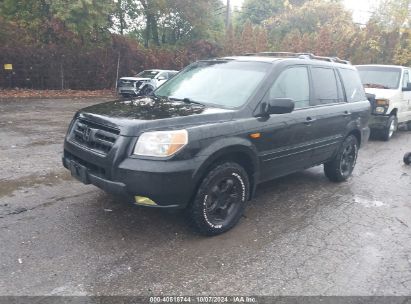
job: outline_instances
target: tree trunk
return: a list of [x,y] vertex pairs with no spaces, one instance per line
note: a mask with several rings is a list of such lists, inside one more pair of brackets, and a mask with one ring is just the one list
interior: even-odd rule
[[151,29],[154,43],[158,46],[160,46],[159,35],[158,29],[158,25],[156,17],[152,15],[151,18]]
[[146,16],[146,25],[145,34],[144,45],[147,49],[149,47],[149,43],[151,34],[151,16],[152,15],[148,14]]

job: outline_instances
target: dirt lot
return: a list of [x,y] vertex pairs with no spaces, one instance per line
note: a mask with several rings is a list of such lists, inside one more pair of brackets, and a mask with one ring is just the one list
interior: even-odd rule
[[0,101],[0,295],[156,295],[160,294],[211,295],[411,295],[411,168],[402,164],[402,155],[411,149],[411,132],[399,132],[389,143],[372,141],[362,149],[353,178],[342,184],[332,184],[323,176],[321,166],[262,185],[238,226],[231,231],[218,237],[206,238],[193,233],[180,213],[146,209],[128,205],[92,186],[85,186],[74,180],[61,165],[62,143],[66,128],[76,109],[101,101],[97,99],[57,100],[22,100]]

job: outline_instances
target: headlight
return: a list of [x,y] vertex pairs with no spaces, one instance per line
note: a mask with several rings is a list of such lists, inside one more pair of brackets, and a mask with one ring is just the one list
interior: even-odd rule
[[383,107],[376,107],[375,112],[379,114],[384,114],[386,109]]
[[379,106],[389,106],[389,100],[387,99],[376,99],[376,105]]
[[188,142],[188,134],[186,130],[178,130],[174,131],[163,131],[147,132],[142,134],[139,138],[134,149],[134,154],[142,156],[165,157],[171,156],[183,148]]

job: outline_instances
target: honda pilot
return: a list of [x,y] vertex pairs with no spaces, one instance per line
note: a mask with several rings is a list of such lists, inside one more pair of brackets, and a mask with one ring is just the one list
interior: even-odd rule
[[176,208],[185,209],[194,227],[203,234],[212,235],[223,233],[236,225],[260,183],[324,163],[324,173],[332,182],[342,182],[350,177],[356,163],[359,148],[369,137],[370,104],[367,99],[357,71],[350,63],[336,58],[320,57],[309,54],[281,53],[259,53],[251,55],[200,61],[190,65],[147,97],[97,104],[78,111],[70,124],[64,145],[63,163],[75,178],[86,184],[92,184],[108,192],[119,195],[134,204],[158,208]]

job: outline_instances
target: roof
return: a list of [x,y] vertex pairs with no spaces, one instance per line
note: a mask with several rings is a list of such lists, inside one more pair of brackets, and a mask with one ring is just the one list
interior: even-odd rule
[[262,56],[231,56],[227,57],[220,58],[218,59],[231,60],[237,60],[248,61],[267,62],[274,62],[279,60],[283,58],[270,57]]
[[142,71],[147,71],[162,72],[179,72],[176,70],[170,70],[154,69],[147,69]]
[[407,69],[408,67],[397,65],[390,65],[374,64],[366,64],[362,65],[354,65],[357,67],[365,67],[370,66],[375,67],[379,67],[396,68],[400,68]]
[[261,52],[255,53],[246,54],[242,56],[232,56],[221,58],[219,59],[227,60],[231,60],[252,61],[274,63],[272,62],[287,60],[295,60],[301,62],[302,59],[307,63],[311,63],[314,61],[316,62],[327,63],[331,65],[349,66],[352,67],[351,63],[347,60],[343,60],[337,57],[318,56],[311,53],[304,53],[282,52]]

